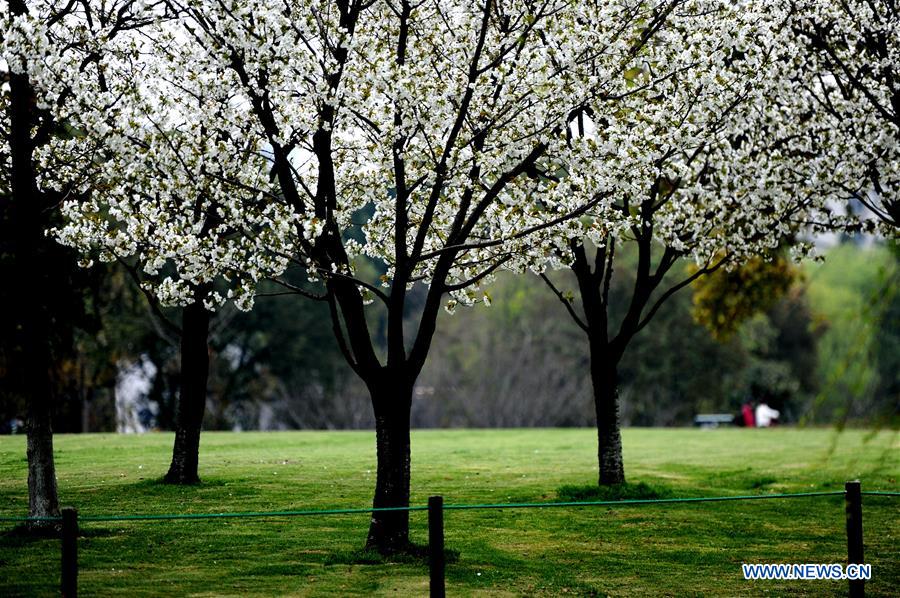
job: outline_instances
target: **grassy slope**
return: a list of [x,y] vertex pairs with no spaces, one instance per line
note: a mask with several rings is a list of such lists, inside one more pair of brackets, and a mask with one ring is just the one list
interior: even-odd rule
[[[846,582],[745,582],[740,575],[740,562],[842,562],[846,553],[841,497],[762,501],[579,509],[457,511],[446,514],[447,546],[460,552],[459,561],[448,566],[448,592],[450,596],[663,595],[820,595],[845,593]],[[427,572],[421,563],[358,563],[355,552],[365,540],[366,515],[313,518],[88,524],[80,548],[83,595],[393,595],[426,595]],[[296,432],[292,433],[208,433],[203,438],[200,488],[171,488],[153,482],[165,472],[171,435],[134,436],[94,435],[57,437],[61,502],[78,506],[83,514],[205,512],[366,506],[374,481],[373,434],[364,432]],[[628,430],[623,434],[630,481],[643,481],[679,496],[835,490],[847,479],[862,478],[865,489],[900,490],[900,439],[895,431],[873,436],[861,431],[796,430]],[[417,431],[413,438],[413,503],[424,503],[428,494],[444,494],[448,503],[553,500],[559,485],[590,483],[594,474],[594,438],[591,430],[485,430],[481,431]],[[0,595],[53,595],[58,581],[58,541],[23,539],[0,534]],[[895,595],[900,587],[900,503],[898,499],[865,497],[866,560],[875,568],[869,595]],[[0,439],[0,514],[21,514],[25,508],[24,438],[4,437]],[[427,537],[424,513],[412,514],[413,538],[423,543]]]

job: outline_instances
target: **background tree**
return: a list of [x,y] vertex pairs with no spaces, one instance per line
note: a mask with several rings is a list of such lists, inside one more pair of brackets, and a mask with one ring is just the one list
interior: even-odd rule
[[[882,296],[884,301],[879,312],[879,324],[874,342],[877,352],[877,361],[879,373],[879,383],[875,391],[876,403],[874,412],[880,425],[897,427],[900,416],[900,242],[894,241],[887,246],[893,258],[893,267],[888,264],[881,273],[885,282],[886,293]],[[889,397],[894,397],[893,403]]]
[[[230,119],[219,96],[208,97],[199,86],[190,87],[190,82],[166,80],[158,65],[167,61],[165,37],[155,40],[155,61],[142,62],[151,39],[145,31],[162,32],[170,16],[165,9],[151,4],[142,8],[142,28],[113,37],[99,35],[92,40],[103,52],[100,79],[82,81],[71,103],[80,106],[75,122],[87,145],[101,140],[102,158],[94,166],[90,196],[67,201],[62,208],[69,222],[54,232],[60,242],[80,250],[89,264],[95,256],[105,262],[117,261],[128,271],[145,294],[156,318],[179,345],[180,369],[172,463],[163,481],[176,484],[198,484],[199,441],[207,399],[211,319],[217,309],[230,300],[249,304],[253,297],[240,293],[242,277],[261,277],[252,265],[257,243],[247,230],[249,223],[226,224],[218,213],[222,193],[221,178],[250,187],[266,180],[266,160],[256,148],[232,137],[230,149],[239,153],[241,162],[199,164],[195,157],[217,151],[229,134],[195,117],[213,106],[219,119]],[[164,306],[182,306],[180,326],[167,317]],[[167,84],[176,88],[184,100],[177,106],[168,101]],[[205,268],[210,261],[220,262],[219,271]],[[82,15],[86,22],[70,25],[87,27],[88,14]],[[69,73],[58,71],[54,76],[65,78]],[[234,271],[234,261],[242,264],[240,271]]]
[[559,427],[591,425],[593,420],[587,399],[590,394],[590,382],[576,373],[587,369],[588,357],[580,340],[580,331],[564,313],[557,312],[554,298],[544,291],[533,276],[504,273],[483,292],[492,299],[489,309],[461,310],[453,315],[445,314],[439,320],[433,349],[420,377],[413,396],[412,422],[419,427]]
[[719,270],[696,280],[693,285],[693,315],[695,320],[705,326],[715,338],[725,339],[735,333],[742,323],[756,314],[770,309],[795,283],[798,275],[797,269],[784,256],[776,255],[770,259],[755,257],[729,270]]
[[[4,33],[0,45],[3,66],[2,103],[2,181],[0,185],[0,221],[3,228],[3,262],[9,269],[9,280],[15,281],[16,291],[4,293],[6,312],[15,315],[3,320],[10,329],[2,338],[11,340],[4,350],[16,392],[24,397],[28,410],[29,515],[42,518],[58,514],[51,418],[54,397],[53,352],[71,345],[72,311],[78,312],[80,287],[67,285],[79,277],[70,270],[71,257],[48,243],[45,232],[59,217],[58,207],[64,199],[87,193],[85,172],[94,148],[88,146],[75,148],[66,103],[72,94],[72,74],[85,74],[100,57],[85,44],[83,35],[65,26],[76,14],[91,12],[98,19],[90,25],[110,36],[136,25],[129,2],[115,2],[95,10],[87,2],[29,2],[10,0],[3,18]],[[68,84],[53,84],[46,76],[48,64],[69,72]]]
[[[236,313],[228,324],[210,340],[215,357],[210,379],[211,427],[229,429],[326,429],[371,427],[374,422],[369,412],[365,388],[357,382],[336,344],[331,328],[328,306],[321,302],[298,302],[295,297],[284,295],[284,287],[272,282],[263,282],[258,291],[253,311]],[[296,268],[285,273],[285,279],[301,286],[305,283],[305,270]]]
[[[673,69],[671,76],[655,85],[652,99],[637,98],[615,117],[579,122],[578,135],[590,141],[598,163],[619,177],[616,193],[594,220],[586,219],[584,235],[564,237],[570,251],[561,262],[568,262],[577,280],[581,309],[576,309],[574,294],[561,291],[547,275],[542,275],[587,337],[591,352],[590,369],[594,389],[598,434],[599,485],[624,483],[619,414],[619,365],[629,344],[673,294],[705,275],[755,256],[772,253],[781,243],[792,240],[796,228],[815,220],[830,220],[807,182],[816,178],[781,155],[800,155],[806,147],[783,128],[783,102],[793,102],[780,83],[793,54],[783,15],[762,4],[721,5],[717,3],[689,2],[677,14],[702,16],[669,20],[667,34],[644,48],[643,67],[626,73],[628,80],[637,86],[662,63]],[[610,286],[619,248],[629,242],[637,247],[633,289],[626,309],[619,315],[610,312]],[[681,257],[691,257],[698,266],[674,283],[666,276]]]
[[897,385],[900,375],[892,365],[895,361],[895,348],[900,330],[892,324],[897,309],[900,274],[895,255],[889,247],[877,246],[863,248],[852,242],[846,242],[831,248],[824,263],[809,266],[807,277],[812,308],[822,330],[817,346],[818,366],[815,372],[820,381],[820,390],[803,410],[803,421],[835,423],[840,426],[862,421],[879,425],[892,425],[896,418],[897,395],[887,390]]

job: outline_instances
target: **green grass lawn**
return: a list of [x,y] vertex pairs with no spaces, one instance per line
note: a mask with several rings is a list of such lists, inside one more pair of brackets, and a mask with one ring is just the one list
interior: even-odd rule
[[[526,510],[452,511],[445,513],[446,545],[460,555],[446,570],[449,596],[740,595],[840,595],[846,592],[846,581],[743,581],[741,562],[840,563],[847,558],[842,497],[820,497],[783,500]],[[367,529],[367,515],[317,517],[85,524],[80,546],[80,587],[83,595],[302,596],[385,595],[427,595],[427,567],[419,562],[380,562],[360,557]],[[289,432],[285,433],[206,433],[201,444],[201,487],[177,488],[158,484],[168,464],[172,435],[65,435],[55,440],[61,503],[78,507],[82,514],[189,513],[367,506],[374,483],[374,434],[369,432]],[[630,482],[643,482],[667,496],[703,496],[840,490],[847,479],[861,478],[864,490],[900,491],[900,434],[893,432],[780,429],[764,430],[629,429],[624,432],[626,469]],[[424,505],[429,494],[443,494],[447,503],[554,501],[561,485],[588,485],[595,477],[595,438],[592,429],[414,431],[412,502]],[[59,541],[10,535],[8,523],[0,534],[0,595],[54,595],[58,586]],[[900,498],[864,497],[865,560],[874,566],[869,595],[898,596],[900,586]],[[27,505],[24,437],[1,437],[0,442],[0,515],[23,515]],[[425,544],[427,535],[425,512],[411,514],[412,539]]]

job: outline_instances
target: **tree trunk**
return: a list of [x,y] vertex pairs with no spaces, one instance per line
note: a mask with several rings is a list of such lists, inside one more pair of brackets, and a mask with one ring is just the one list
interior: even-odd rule
[[[17,337],[20,341],[22,362],[18,366],[23,375],[23,393],[28,405],[26,430],[28,471],[29,515],[33,517],[59,516],[51,421],[52,415],[53,393],[50,315],[47,310],[48,298],[53,291],[45,277],[40,247],[44,238],[45,224],[42,213],[44,199],[38,191],[33,161],[34,144],[30,134],[35,121],[31,108],[33,92],[26,75],[13,73],[9,77],[9,141],[11,164],[10,184],[13,197],[9,198],[9,222],[14,250],[13,278],[11,283],[21,287],[13,301],[15,313],[21,316]],[[25,4],[19,1],[11,4],[12,14],[21,15],[26,12]],[[34,522],[35,527],[46,527],[48,523]]]
[[[51,343],[50,316],[46,307],[48,293],[52,293],[41,276],[40,255],[30,239],[25,238],[20,243],[26,250],[17,256],[23,269],[18,279],[22,283],[21,303],[18,311],[22,315],[20,367],[23,374],[23,389],[27,404],[27,419],[26,423],[29,503],[29,517],[59,517],[57,486],[53,449],[52,415],[54,398],[53,361]],[[42,528],[53,526],[46,522],[33,522],[30,527]],[[31,234],[36,236],[41,234],[41,230],[35,226]]]
[[598,347],[592,341],[591,346],[591,372],[597,423],[598,440],[599,486],[622,484],[625,480],[619,417],[617,361],[602,347]]
[[180,388],[176,414],[176,434],[170,468],[164,479],[166,483],[187,485],[199,483],[198,468],[200,435],[205,408],[209,364],[208,339],[210,315],[201,302],[197,302],[184,308],[182,319]]
[[[29,517],[54,517],[59,515],[57,487],[53,454],[53,439],[51,426],[49,405],[36,405],[32,402],[29,412],[27,426],[27,451],[28,471]],[[34,527],[46,527],[46,522],[33,522]]]
[[[29,331],[29,337],[26,341],[26,349],[23,356],[26,375],[25,382],[29,386],[28,399],[28,411],[26,427],[27,442],[29,517],[59,517],[59,509],[53,449],[52,416],[52,382],[50,378],[50,354],[47,340],[46,331],[42,331],[43,325]],[[49,527],[48,522],[33,522],[31,527]]]
[[[410,492],[410,415],[412,386],[398,382],[389,381],[371,393],[376,421],[377,476],[373,508],[408,507]],[[408,551],[410,547],[409,536],[409,511],[373,512],[366,547],[376,550],[385,555]]]

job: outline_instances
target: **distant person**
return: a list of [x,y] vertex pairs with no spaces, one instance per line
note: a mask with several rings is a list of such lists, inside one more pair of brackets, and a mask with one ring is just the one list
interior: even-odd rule
[[7,421],[0,422],[0,434],[14,434],[21,433],[24,429],[24,423],[21,419],[17,418],[13,418]]
[[743,426],[750,428],[755,427],[756,421],[752,404],[748,402],[743,404],[741,408],[741,412],[743,420]]
[[755,416],[756,426],[759,427],[769,427],[775,423],[776,423],[780,415],[779,411],[771,408],[765,403],[761,402],[756,408]]

